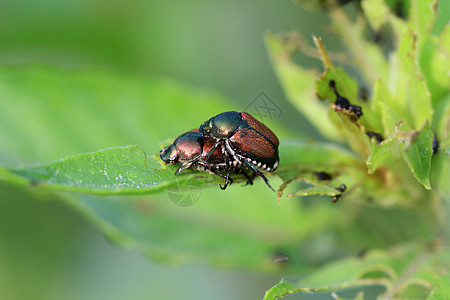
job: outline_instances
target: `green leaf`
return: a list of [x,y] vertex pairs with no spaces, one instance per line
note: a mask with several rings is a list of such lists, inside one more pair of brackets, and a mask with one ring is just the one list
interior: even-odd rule
[[[393,97],[382,79],[381,79],[376,82],[374,89],[374,95],[373,99],[374,103],[374,110],[381,116],[381,120],[383,127],[383,133],[385,137],[391,133],[392,129],[395,125],[403,120],[404,116],[402,113],[402,108],[398,103]],[[403,124],[404,128],[408,129],[412,129],[410,124]]]
[[432,108],[431,101],[431,96],[428,90],[426,83],[424,79],[418,76],[414,76],[410,82],[411,85],[408,96],[410,100],[408,104],[410,106],[412,114],[414,118],[414,123],[417,128],[421,127],[425,122],[431,122],[434,113]]
[[[391,60],[389,76],[388,87],[396,101],[384,101],[387,109],[393,109],[400,119],[406,122],[405,127],[408,129],[419,129],[427,121],[431,121],[433,113],[431,102],[431,96],[427,84],[418,67],[419,62],[423,60],[429,62],[432,58],[434,51],[432,46],[427,46],[428,55],[422,55],[422,44],[427,41],[436,16],[435,1],[412,1],[409,24],[414,28],[412,30],[405,24],[390,13],[386,4],[381,0],[365,0],[362,5],[367,16],[372,25],[376,30],[380,29],[381,25],[387,22],[391,24],[399,39],[399,44],[397,50]],[[429,63],[421,63],[429,74],[431,73]],[[432,84],[434,89],[438,89],[436,81],[430,79],[426,80]],[[385,134],[387,129],[395,124],[384,124]],[[438,73],[440,78],[446,71]],[[433,40],[431,40],[425,44],[429,45]],[[442,78],[438,79],[442,82]],[[390,106],[388,102],[392,103]]]
[[432,160],[431,171],[432,171],[430,175],[431,186],[436,187],[441,193],[442,197],[447,198],[448,195],[450,195],[450,186],[449,182],[450,174],[450,149],[447,149],[447,153],[442,150],[436,154],[434,156]]
[[152,158],[148,159],[145,153],[137,146],[130,146],[126,147],[114,147],[91,153],[81,154],[67,157],[57,162],[42,166],[27,168],[11,172],[29,179],[32,184],[58,190],[97,194],[140,194],[161,192],[173,188],[183,188],[211,184],[219,181],[211,176],[200,174],[193,176],[175,176],[173,168],[162,168],[160,163]]
[[[192,186],[185,190],[174,190],[149,197],[112,197],[74,194],[68,193],[50,194],[36,185],[22,190],[34,195],[42,194],[42,198],[60,201],[79,211],[85,217],[107,237],[119,245],[136,251],[152,259],[166,261],[178,264],[183,263],[209,264],[224,267],[235,267],[275,272],[281,270],[300,274],[310,269],[312,265],[284,264],[277,263],[274,258],[280,249],[294,261],[306,261],[303,254],[298,252],[296,243],[300,240],[306,240],[311,229],[320,230],[332,222],[331,211],[326,208],[299,209],[298,204],[294,202],[278,205],[275,194],[269,191],[263,182],[255,182],[255,186],[241,186],[237,183],[228,188],[226,192],[217,189],[200,189]],[[6,182],[0,182],[2,187]]]
[[335,196],[340,194],[342,193],[338,191],[334,188],[326,185],[322,185],[320,186],[315,186],[302,189],[292,194],[287,195],[287,197],[307,196],[316,195],[320,195]]
[[387,22],[390,16],[391,12],[389,7],[384,0],[366,0],[362,1],[361,5],[363,9],[364,13],[368,20],[371,26],[375,31],[379,31],[383,25]]
[[432,96],[432,101],[435,108],[439,106],[440,102],[446,98],[450,89],[450,76],[447,72],[450,68],[450,61],[448,58],[450,55],[450,24],[447,24],[444,29],[438,37],[430,36],[423,46],[422,52],[420,58],[420,66],[426,80]]
[[428,36],[430,35],[437,17],[438,9],[437,5],[439,1],[433,0],[411,0],[408,24],[417,37],[419,46],[419,49],[422,49],[422,44],[426,41]]
[[298,50],[297,45],[299,40],[301,41],[299,36],[294,34],[287,36],[280,37],[270,33],[266,33],[265,38],[266,46],[268,50],[272,64],[274,68],[288,100],[308,119],[323,136],[336,141],[342,140],[336,130],[327,117],[328,106],[317,99],[315,92],[315,82],[316,72],[312,70],[306,70],[296,65],[292,58],[293,54]]
[[[448,264],[449,250],[440,248],[429,251],[413,245],[405,245],[405,246],[392,249],[390,251],[374,250],[360,258],[349,258],[330,264],[304,279],[295,286],[285,283],[278,284],[267,292],[271,297],[266,299],[276,299],[289,294],[328,292],[337,292],[350,288],[363,291],[369,286],[380,286],[385,288],[382,296],[389,298],[396,297],[415,298],[424,298],[419,296],[437,295],[438,290],[434,287],[447,281],[449,271],[441,267]],[[442,295],[448,295],[448,288],[444,287]],[[412,290],[416,294],[411,294]]]
[[[303,189],[286,196],[289,197],[315,195],[328,195],[333,196],[342,194],[329,184],[336,184],[337,187],[344,182],[340,173],[344,171],[349,174],[353,174],[356,179],[361,174],[354,174],[363,169],[363,165],[356,155],[349,151],[337,145],[326,143],[295,141],[283,141],[282,147],[280,144],[280,166],[276,173],[285,180],[279,188],[277,193],[279,201],[288,185],[300,180],[315,186]],[[325,185],[321,181],[317,179],[316,172],[327,172],[332,174],[333,180]],[[355,179],[350,182],[354,183]]]
[[392,75],[389,88],[394,91],[395,98],[403,113],[400,117],[404,118],[406,122],[410,123],[412,128],[417,129],[421,128],[426,121],[432,122],[433,110],[431,103],[431,97],[426,84],[418,69],[417,46],[417,42],[416,38],[409,28],[405,27],[400,42],[399,47],[395,56],[392,61]]
[[444,276],[439,276],[439,278],[434,285],[435,285],[434,289],[432,290],[426,300],[445,300],[450,298],[450,278],[449,274]]
[[321,38],[314,37],[314,41],[319,52],[320,53],[325,70],[316,81],[316,90],[317,94],[320,99],[328,99],[333,102],[336,98],[336,96],[331,88],[330,89],[329,82],[333,79],[336,83],[336,87],[339,93],[344,97],[348,99],[353,104],[359,105],[358,92],[358,86],[356,80],[350,77],[342,68],[338,68],[334,66],[322,42]]
[[433,155],[430,178],[432,185],[437,187],[443,197],[450,195],[450,186],[448,183],[448,178],[450,178],[450,93],[436,109],[436,113],[432,125],[432,129],[439,143],[439,148],[437,153]]
[[336,111],[330,108],[329,117],[333,122],[339,131],[341,136],[343,136],[352,150],[357,153],[363,158],[369,157],[370,151],[370,141],[368,137],[365,132],[365,128],[361,125],[359,121],[355,120],[354,116],[345,113],[340,111]]
[[450,147],[450,92],[441,102],[439,106],[436,109],[436,113],[433,119],[432,125],[432,129],[436,134],[438,140],[441,145],[441,148],[445,150],[448,147]]
[[402,122],[398,122],[391,135],[385,140],[379,144],[373,139],[371,143],[372,149],[370,156],[367,158],[366,163],[368,170],[369,174],[374,173],[379,167],[384,166],[389,166],[393,160],[399,157],[398,152],[401,151],[400,147],[401,143],[405,143],[410,137],[406,134],[398,132]]
[[405,25],[404,21],[397,17],[391,10],[387,4],[385,0],[366,0],[361,3],[364,13],[368,20],[372,28],[376,31],[380,31],[383,25],[388,24],[392,27],[397,37],[400,36],[403,29]]
[[[317,80],[316,82],[317,94],[320,99],[329,99],[333,101],[337,98],[329,84],[331,80],[334,80],[336,84],[336,88],[341,96],[347,98],[351,103],[360,105],[357,95],[358,89],[356,80],[347,75],[343,69],[334,67],[322,43],[320,38],[315,38],[315,42],[321,56],[325,69],[325,70]],[[353,150],[363,156],[364,158],[368,156],[370,152],[369,140],[365,134],[364,126],[362,126],[353,113],[340,111],[336,110],[335,104],[331,104],[331,108],[328,117],[338,130],[340,134]]]
[[448,58],[450,55],[450,25],[447,25],[438,37],[430,36],[423,46],[422,51],[419,58],[420,68],[424,76],[431,94],[433,106],[436,109],[442,101],[444,101],[450,89],[450,75],[446,74],[446,72],[450,67],[450,62]]
[[19,185],[26,185],[30,182],[28,180],[22,177],[11,172],[5,168],[1,166],[0,167],[0,181],[7,181],[14,184]]
[[291,294],[292,294],[292,291],[296,290],[296,286],[293,284],[286,281],[282,281],[274,286],[265,293],[264,300],[274,300],[281,297]]
[[359,14],[354,22],[349,19],[343,8],[336,8],[331,11],[331,18],[333,22],[332,28],[337,31],[342,41],[345,45],[350,53],[352,58],[351,63],[360,73],[368,85],[374,84],[378,79],[387,77],[388,71],[388,62],[380,47],[374,43],[366,39],[366,21],[364,17]]
[[[376,141],[372,141],[372,151],[366,162],[370,174],[374,173],[379,167],[383,166],[391,168],[395,160],[398,159],[398,153],[401,152],[405,161],[416,179],[428,189],[431,189],[429,176],[431,168],[431,158],[432,154],[433,134],[429,125],[427,122],[421,131],[403,132],[399,132],[399,127],[402,123],[396,124],[396,126],[392,135],[381,143],[377,145]],[[407,144],[402,150],[401,144]]]
[[430,181],[429,177],[430,175],[431,163],[433,140],[433,134],[431,130],[431,126],[427,122],[423,129],[414,136],[412,138],[408,146],[407,145],[403,154],[404,158],[408,165],[411,171],[417,180],[427,189],[431,189]]
[[[50,164],[7,171],[0,168],[0,178],[33,185],[63,191],[86,193],[115,195],[124,194],[143,194],[156,193],[172,189],[180,190],[184,188],[214,186],[224,181],[220,177],[203,172],[185,171],[177,176],[174,174],[177,166],[164,166],[161,161],[152,157],[148,158],[141,148],[137,146],[128,146],[126,147],[113,147],[91,153],[87,153],[70,156]],[[300,167],[304,169],[313,170],[321,168],[353,166],[361,164],[354,155],[346,150],[335,145],[319,143],[309,143],[298,141],[282,141],[280,148],[281,165],[278,172],[293,170]],[[241,176],[236,178],[236,184],[242,180]],[[13,179],[10,174],[17,175]]]

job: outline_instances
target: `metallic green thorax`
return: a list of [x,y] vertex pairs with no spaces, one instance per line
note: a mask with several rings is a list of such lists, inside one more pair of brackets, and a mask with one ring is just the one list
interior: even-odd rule
[[233,111],[223,113],[217,116],[210,119],[204,123],[200,127],[200,132],[204,132],[209,134],[211,136],[217,138],[225,138],[229,137],[239,128],[247,125],[245,121],[243,121],[241,116],[239,112]]

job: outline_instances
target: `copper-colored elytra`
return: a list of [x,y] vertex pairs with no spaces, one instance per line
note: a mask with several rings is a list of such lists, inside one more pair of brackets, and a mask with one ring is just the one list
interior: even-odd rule
[[263,136],[254,130],[250,128],[243,128],[234,134],[230,139],[230,141],[234,146],[233,148],[238,152],[255,157],[260,157],[263,159],[270,159],[275,155],[276,151],[273,144]]
[[265,136],[277,147],[279,146],[279,141],[276,135],[265,125],[246,112],[242,112],[240,113],[243,119],[253,128]]

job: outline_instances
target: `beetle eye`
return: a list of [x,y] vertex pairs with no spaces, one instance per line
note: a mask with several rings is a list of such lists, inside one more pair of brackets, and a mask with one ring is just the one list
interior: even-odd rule
[[210,120],[206,121],[200,126],[199,131],[203,133],[210,133],[212,126],[212,119],[208,119]]

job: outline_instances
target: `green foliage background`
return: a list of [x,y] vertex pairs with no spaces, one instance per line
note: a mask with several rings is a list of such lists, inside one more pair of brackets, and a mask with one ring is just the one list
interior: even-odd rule
[[[313,286],[336,283],[353,278],[355,270],[370,268],[363,274],[386,273],[386,282],[395,281],[417,255],[427,251],[413,243],[432,244],[442,220],[433,218],[430,206],[380,207],[353,202],[331,205],[328,198],[285,198],[279,203],[261,182],[243,188],[239,182],[223,193],[216,186],[221,181],[212,176],[173,178],[173,168],[163,169],[151,156],[159,151],[161,143],[197,126],[208,117],[226,110],[241,110],[263,89],[282,107],[283,116],[265,121],[282,140],[280,175],[284,180],[293,174],[289,166],[310,164],[311,168],[330,167],[323,157],[334,157],[339,163],[329,169],[337,172],[343,166],[359,166],[358,158],[344,147],[322,142],[307,142],[312,138],[323,140],[284,98],[266,53],[262,34],[267,30],[274,32],[300,30],[304,36],[321,36],[328,52],[340,51],[344,46],[334,37],[329,37],[324,27],[331,24],[327,12],[304,11],[301,6],[288,2],[234,2],[220,3],[197,1],[188,6],[167,2],[139,2],[130,6],[123,2],[78,2],[36,1],[32,3],[0,3],[0,138],[0,254],[0,299],[75,299],[85,298],[106,299],[199,299],[250,299],[259,298],[282,277],[296,281],[308,274],[302,285]],[[213,186],[202,190],[200,200],[191,207],[175,206],[162,191],[180,184]],[[274,37],[266,33],[265,38],[272,62],[289,99],[293,93],[277,62],[277,45]],[[297,81],[306,98],[314,96],[314,82],[307,75]],[[312,68],[323,69],[319,61],[297,53],[295,61]],[[295,291],[295,285],[283,281],[265,295]],[[448,263],[448,256],[439,253],[426,258],[430,266]],[[376,249],[361,263],[355,257],[364,250],[397,246],[388,253]],[[443,4],[435,29],[442,28],[450,9]],[[317,188],[317,194],[336,195],[333,187]],[[274,263],[274,257],[280,254],[289,256],[289,263]],[[420,200],[422,192],[411,175],[416,198]],[[335,135],[319,126],[322,136],[337,140]],[[373,171],[385,162],[380,154],[379,160],[372,159]],[[283,194],[295,192],[301,185],[295,181]],[[310,275],[320,266],[343,257],[316,274]],[[413,271],[433,277],[433,268]],[[272,185],[279,186],[283,181],[271,175]],[[324,87],[318,96],[330,97]],[[336,26],[337,30],[352,30],[356,28]],[[149,260],[123,249],[135,250]],[[97,231],[113,242],[107,244]],[[374,263],[384,267],[372,269]],[[364,75],[373,76],[370,69]]]

